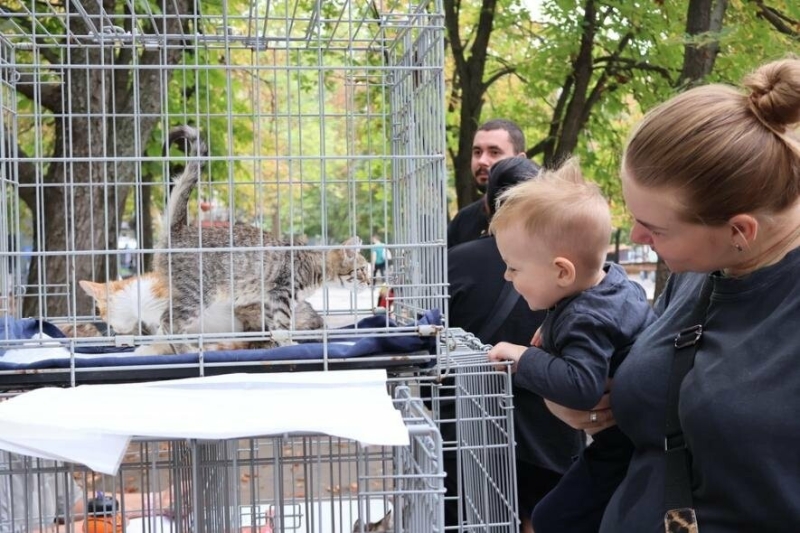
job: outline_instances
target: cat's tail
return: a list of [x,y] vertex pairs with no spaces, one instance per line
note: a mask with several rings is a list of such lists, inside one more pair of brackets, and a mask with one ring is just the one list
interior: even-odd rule
[[172,231],[188,224],[188,208],[189,196],[198,183],[204,163],[203,158],[207,152],[207,148],[197,129],[187,125],[182,125],[171,129],[169,133],[168,142],[170,144],[182,139],[190,143],[189,158],[183,172],[173,180],[174,184],[170,195],[167,212],[167,222]]

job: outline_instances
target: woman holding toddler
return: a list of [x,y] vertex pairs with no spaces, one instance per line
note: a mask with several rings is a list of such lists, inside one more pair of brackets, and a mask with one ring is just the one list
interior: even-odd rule
[[655,305],[657,320],[641,332],[614,377],[610,395],[589,413],[549,404],[555,414],[574,427],[595,433],[616,424],[633,441],[634,449],[624,477],[610,499],[599,526],[601,533],[653,533],[667,531],[697,531],[704,533],[800,531],[800,420],[797,403],[800,396],[800,140],[792,126],[800,122],[800,59],[786,59],[764,65],[745,79],[746,92],[722,85],[709,85],[685,91],[650,111],[630,135],[623,157],[621,176],[626,204],[635,221],[631,236],[634,242],[650,245],[674,273]]

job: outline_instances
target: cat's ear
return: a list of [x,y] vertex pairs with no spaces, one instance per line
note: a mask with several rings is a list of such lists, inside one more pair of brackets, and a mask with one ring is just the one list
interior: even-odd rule
[[362,527],[361,519],[359,518],[358,518],[353,525],[353,530],[352,528],[353,533],[361,533]]
[[392,523],[392,510],[389,510],[383,518],[378,525],[378,531],[390,531]]
[[348,247],[344,249],[344,255],[345,259],[353,260],[359,253],[359,248],[350,248],[356,246],[362,246],[362,240],[357,236],[353,236],[343,242],[343,246]]
[[354,236],[349,238],[343,242],[343,245],[350,246],[361,246],[363,243],[360,237],[356,236]]
[[86,280],[80,280],[79,284],[86,294],[92,297],[97,300],[105,299],[107,294],[107,286],[103,283],[99,283],[93,282]]

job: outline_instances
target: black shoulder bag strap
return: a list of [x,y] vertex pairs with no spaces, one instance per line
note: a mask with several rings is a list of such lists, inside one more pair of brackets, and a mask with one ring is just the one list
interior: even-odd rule
[[704,282],[698,299],[687,322],[690,326],[680,330],[674,341],[675,350],[667,393],[665,436],[666,471],[665,482],[665,509],[669,511],[675,509],[692,509],[691,470],[691,459],[680,424],[678,409],[680,390],[683,380],[694,364],[695,356],[701,340],[714,282],[708,276]]
[[478,338],[485,343],[494,335],[500,326],[507,318],[521,296],[515,291],[511,282],[506,281],[504,286],[489,315],[489,319],[484,323],[477,335]]

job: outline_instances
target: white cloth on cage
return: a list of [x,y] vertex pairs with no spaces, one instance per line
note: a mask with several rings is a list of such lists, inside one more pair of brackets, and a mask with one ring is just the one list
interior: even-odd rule
[[[2,357],[2,362],[26,364],[38,361],[56,359],[69,359],[72,355],[70,351],[59,344],[53,343],[49,347],[45,341],[52,338],[45,334],[36,334],[31,339],[33,342],[22,348],[6,350]],[[98,355],[93,354],[89,357],[98,357]],[[120,355],[129,355],[124,353]],[[99,354],[104,356],[107,354]]]
[[318,433],[355,440],[366,445],[409,445],[409,432],[387,391],[386,370],[342,370],[337,371],[260,374],[239,374],[131,384],[85,385],[72,388],[44,388],[24,393],[0,404],[0,449],[37,457],[81,463],[96,471],[116,475],[128,444],[133,437],[168,439],[227,439],[297,433]]

